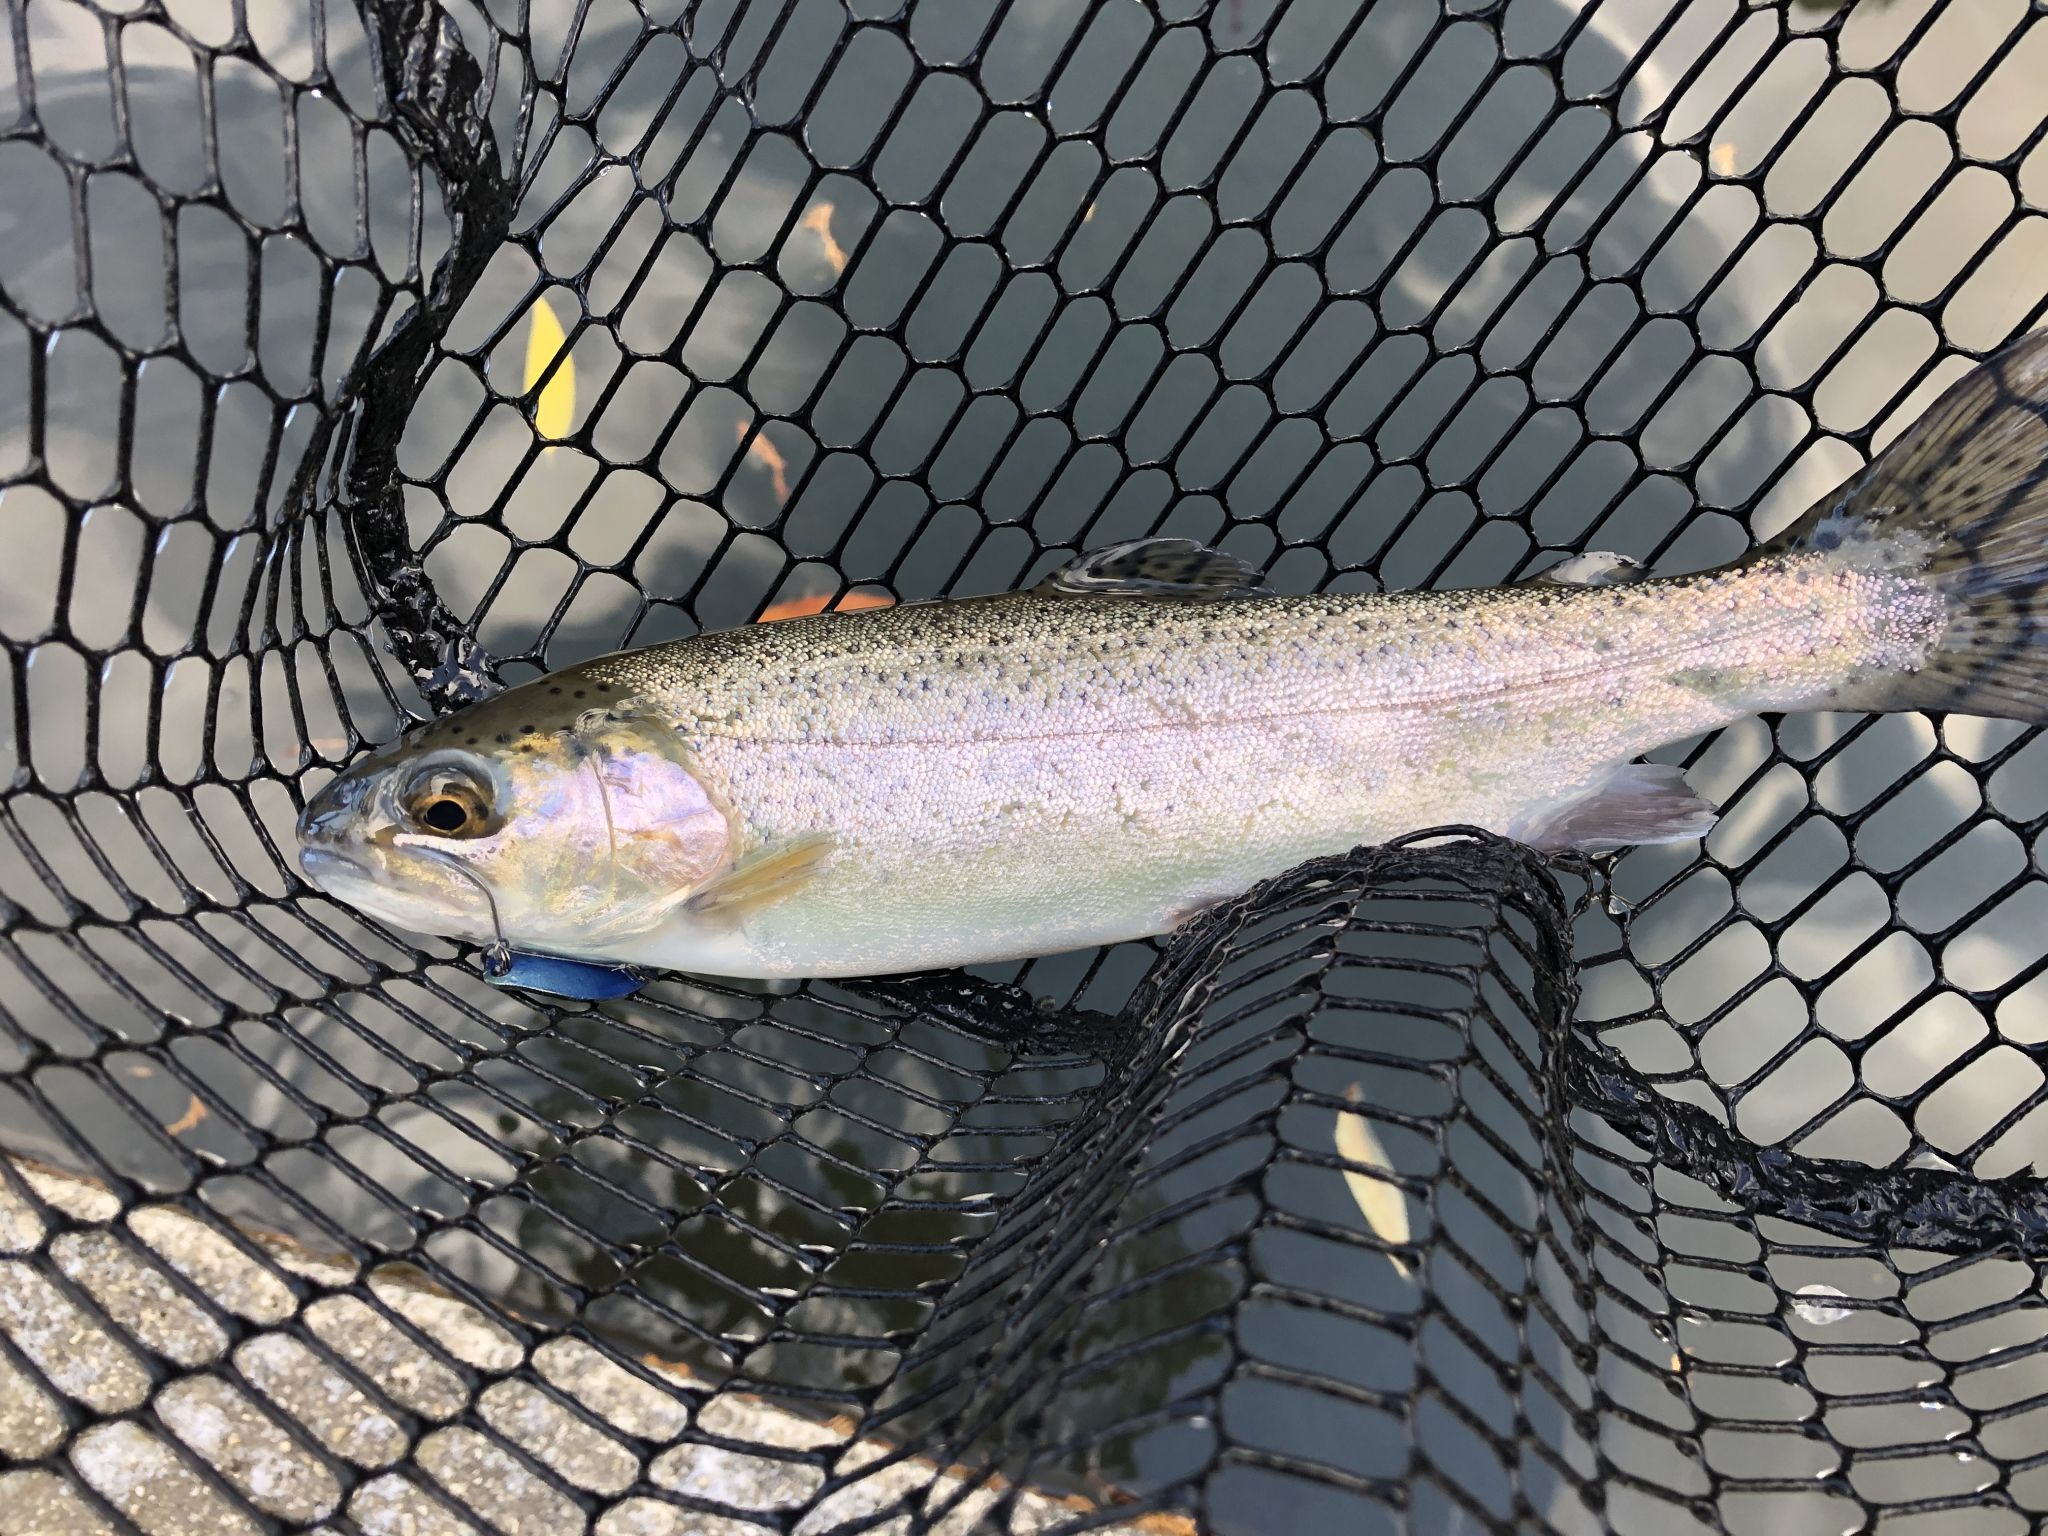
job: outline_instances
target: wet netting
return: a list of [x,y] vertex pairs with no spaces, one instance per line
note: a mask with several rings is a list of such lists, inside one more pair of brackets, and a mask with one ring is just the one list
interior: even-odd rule
[[1462,831],[1307,865],[1155,944],[948,976],[780,987],[661,977],[631,999],[559,1005],[486,983],[475,952],[377,928],[307,889],[292,856],[296,809],[357,750],[499,685],[609,649],[810,610],[1012,589],[1099,545],[1161,532],[1220,544],[1292,591],[1498,584],[1591,548],[1680,572],[1731,559],[1844,478],[1978,357],[2041,318],[2048,291],[2048,13],[2026,0],[1144,0],[8,0],[0,64],[0,1467],[0,1533],[717,1536],[870,1531],[2011,1533],[2048,1520],[2048,877],[2048,748],[2033,731],[1964,717],[1806,715],[1749,722],[1670,754],[1727,814],[1705,842],[1562,866]]

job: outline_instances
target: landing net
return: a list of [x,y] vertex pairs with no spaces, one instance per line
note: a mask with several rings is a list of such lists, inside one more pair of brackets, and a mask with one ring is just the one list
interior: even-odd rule
[[1668,754],[1726,814],[1706,842],[1565,867],[1464,832],[1305,866],[1160,943],[948,977],[779,988],[664,978],[630,1001],[551,1007],[486,985],[470,952],[377,929],[305,887],[291,821],[336,766],[415,719],[593,653],[794,612],[1014,588],[1099,545],[1161,532],[1219,544],[1293,592],[1498,584],[1590,548],[1686,571],[1738,556],[1863,462],[1977,357],[2041,318],[2048,285],[2048,15],[2025,1],[1441,0],[445,0],[13,0],[0,50],[0,1108],[0,1532],[725,1535],[765,1532],[2025,1532],[2048,1518],[2048,1086],[2047,750],[2033,731],[1966,718],[1805,716],[1750,722]]

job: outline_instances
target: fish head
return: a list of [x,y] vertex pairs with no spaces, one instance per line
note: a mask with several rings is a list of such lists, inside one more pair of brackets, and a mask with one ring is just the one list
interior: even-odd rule
[[727,812],[698,776],[673,728],[624,710],[543,707],[569,690],[544,691],[545,678],[446,717],[352,764],[311,798],[297,824],[301,868],[317,888],[393,927],[484,943],[495,941],[566,955],[604,955],[608,940],[642,931],[728,865],[733,832]]

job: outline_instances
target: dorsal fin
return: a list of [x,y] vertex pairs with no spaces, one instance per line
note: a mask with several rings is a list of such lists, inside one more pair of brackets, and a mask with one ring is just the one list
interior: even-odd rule
[[1235,556],[1183,538],[1159,537],[1120,543],[1083,555],[1046,578],[1031,592],[1040,597],[1134,597],[1199,602],[1273,594],[1262,574]]
[[1591,551],[1569,556],[1530,579],[1533,583],[1566,586],[1584,586],[1601,587],[1627,584],[1646,579],[1649,569],[1634,558],[1613,552]]

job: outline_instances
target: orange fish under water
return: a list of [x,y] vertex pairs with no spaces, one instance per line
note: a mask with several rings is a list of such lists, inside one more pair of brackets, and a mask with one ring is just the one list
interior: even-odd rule
[[759,616],[757,623],[814,615],[828,611],[847,612],[891,606],[893,599],[886,594],[862,590],[852,590],[834,600],[822,593],[783,599],[769,605]]

